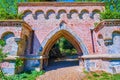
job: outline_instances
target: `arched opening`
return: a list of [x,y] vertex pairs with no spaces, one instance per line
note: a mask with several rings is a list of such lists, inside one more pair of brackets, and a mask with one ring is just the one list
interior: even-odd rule
[[120,52],[120,31],[113,31],[112,34],[112,39],[111,39],[107,41],[108,45],[107,46],[109,55],[110,54],[119,54]]
[[92,19],[96,22],[100,22],[100,10],[96,9],[95,10],[94,9],[90,15],[91,19]]
[[73,46],[75,45],[73,45],[64,37],[60,37],[52,47],[49,52],[49,55],[47,56],[49,56],[47,68],[45,69],[50,70],[52,70],[54,66],[54,69],[66,67],[77,66],[79,65],[79,62],[78,55],[83,55],[82,52],[78,54],[76,48]]
[[24,11],[22,19],[25,21],[29,20],[28,21],[32,18],[33,18],[32,11],[31,10],[27,10],[25,11]]
[[56,15],[54,10],[48,10],[46,14],[46,18],[49,19],[53,17],[54,18],[56,18]]
[[[51,59],[51,57],[55,57],[57,55],[56,59],[59,56],[58,60],[59,59],[58,61],[58,63],[55,63],[55,67],[53,62],[54,69],[61,68],[61,67],[68,67],[69,66],[79,65],[79,60],[78,60],[78,56],[82,56],[83,55],[82,49],[81,49],[79,41],[71,33],[63,29],[63,30],[58,31],[47,42],[46,45],[45,45],[41,54],[42,56],[48,56]],[[63,39],[64,36],[64,39],[66,39],[67,40],[67,43],[71,43],[72,47],[75,47],[73,49],[75,49],[76,51],[75,51],[75,56],[72,56],[73,58],[70,58],[70,56],[67,56],[67,59],[66,59],[66,56],[64,56],[64,54],[62,55],[61,54],[56,54],[59,53],[59,50],[58,50],[55,52],[55,51],[51,51],[54,50],[54,48],[57,48],[55,47],[56,45],[55,43],[58,42],[60,39]],[[47,69],[48,70],[51,69],[51,67],[49,69],[47,69],[49,65],[48,64],[49,64],[50,62],[49,62],[49,59],[45,59],[43,60],[43,64],[41,64],[43,68]],[[51,55],[51,52],[52,52],[53,54],[52,54],[53,56],[50,56]],[[61,60],[63,58],[65,61],[63,61]],[[70,54],[72,55],[72,50]],[[59,59],[60,57],[62,57],[61,59]],[[65,57],[64,59],[63,57]],[[55,59],[54,61],[56,61]],[[59,60],[61,60],[60,62]],[[75,62],[77,62],[76,64]],[[73,65],[72,63],[74,63]],[[70,48],[69,49],[70,50]],[[66,50],[66,51],[68,51]],[[55,53],[55,55],[54,54]],[[72,60],[70,61],[70,60]],[[77,60],[75,61],[75,60]],[[55,49],[56,50],[56,49]],[[76,56],[77,56],[77,57]],[[70,59],[69,59],[70,58]],[[68,60],[68,61],[67,61]],[[73,60],[73,61],[72,61]],[[68,64],[68,65],[67,65]],[[48,65],[48,66],[47,65]],[[50,66],[51,66],[51,65]]]
[[70,18],[74,18],[74,17],[78,16],[78,11],[74,9],[69,12],[69,16]]
[[2,39],[5,41],[10,38],[15,36],[13,32],[7,32],[3,33],[3,34],[1,38]]
[[67,14],[66,10],[62,9],[58,11],[57,19],[58,19],[62,18],[67,17]]
[[79,15],[80,19],[85,19],[89,18],[89,11],[85,9],[83,9]]
[[17,55],[18,45],[15,39],[16,39],[16,38],[13,32],[8,31],[8,32],[3,33],[2,37],[0,38],[3,39],[5,41],[5,45],[3,49],[5,52],[6,53],[8,53],[8,55]]
[[35,19],[38,19],[46,17],[44,15],[44,11],[40,10],[37,10],[35,13]]
[[114,31],[112,34],[112,40],[114,45],[119,46],[120,46],[120,31]]
[[97,42],[99,46],[102,46],[101,42],[103,42],[104,44],[103,35],[102,34],[98,34],[98,38]]
[[98,37],[98,39],[103,39],[103,35],[101,34],[99,34]]
[[[93,19],[98,15],[99,17],[100,11],[101,10],[96,9],[94,10],[93,10],[91,14],[91,18]],[[97,14],[97,15],[96,16],[96,14]]]

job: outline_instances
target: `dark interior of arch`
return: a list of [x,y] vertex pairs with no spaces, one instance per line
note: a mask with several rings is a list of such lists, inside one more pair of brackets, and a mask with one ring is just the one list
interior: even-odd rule
[[77,52],[81,55],[81,51],[82,51],[80,44],[74,36],[69,32],[65,30],[61,30],[57,32],[47,41],[47,42],[42,52],[42,55],[48,55],[49,52],[52,47],[56,42],[56,41],[62,37],[64,37],[76,48]]
[[52,58],[61,58],[63,56],[72,55],[76,55],[77,54],[77,50],[75,48],[68,40],[63,37],[59,38],[61,39],[58,39],[49,52],[49,57]]
[[[55,69],[66,67],[75,66],[79,65],[78,56],[80,54],[78,54],[76,49],[75,48],[66,38],[62,36],[61,38],[60,36],[59,40],[58,38],[56,42],[52,47],[49,52],[49,56],[48,65],[46,68],[46,70],[50,70]],[[81,52],[82,54],[82,51]]]

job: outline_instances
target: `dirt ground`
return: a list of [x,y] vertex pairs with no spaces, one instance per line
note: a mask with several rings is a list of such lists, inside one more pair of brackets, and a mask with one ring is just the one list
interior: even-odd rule
[[81,80],[84,76],[85,78],[85,75],[80,68],[80,66],[73,66],[71,67],[59,68],[55,70],[48,71],[43,75],[37,78],[36,80]]

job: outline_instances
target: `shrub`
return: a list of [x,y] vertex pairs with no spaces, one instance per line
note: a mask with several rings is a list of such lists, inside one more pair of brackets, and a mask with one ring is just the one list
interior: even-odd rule
[[81,80],[119,80],[120,78],[120,74],[112,74],[102,71],[97,71],[95,72],[88,72],[84,78]]
[[120,12],[114,11],[112,11],[108,9],[106,9],[106,10],[100,13],[100,16],[101,20],[106,19],[120,19]]
[[7,79],[10,80],[35,80],[37,76],[38,76],[42,75],[46,72],[42,70],[40,71],[41,72],[33,71],[29,73],[24,73],[18,74],[11,76],[7,76]]
[[5,44],[6,44],[4,40],[0,39],[0,44],[1,46],[5,46]]

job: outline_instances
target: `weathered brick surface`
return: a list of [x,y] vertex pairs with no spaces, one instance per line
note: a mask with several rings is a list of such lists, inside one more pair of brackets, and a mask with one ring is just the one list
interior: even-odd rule
[[[51,6],[49,3],[37,3],[39,4],[31,3],[25,4],[23,3],[19,4],[18,12],[21,13],[21,12],[25,14],[24,18],[22,19],[26,22],[31,26],[34,31],[35,29],[35,35],[38,41],[37,43],[35,39],[34,42],[34,50],[33,54],[35,54],[39,52],[39,47],[40,45],[45,39],[49,34],[57,28],[60,27],[61,22],[64,22],[68,28],[69,28],[80,37],[83,43],[86,47],[89,53],[89,54],[93,53],[92,45],[91,36],[90,28],[93,28],[94,26],[94,22],[98,22],[99,18],[97,14],[92,17],[94,17],[93,19],[90,17],[95,10],[100,11],[104,10],[104,5],[100,3],[92,4],[91,2],[90,5],[86,5],[73,3],[70,3],[76,6],[73,6],[68,3],[67,4],[67,6],[64,6],[67,3],[63,3],[63,6],[61,5],[58,4],[57,8],[56,6],[53,6],[57,4],[53,2]],[[87,12],[81,16],[84,18],[80,19],[80,14],[84,13],[82,12]],[[49,4],[47,6],[42,4]],[[43,46],[42,46],[43,48],[45,47]],[[61,18],[56,18],[59,17]]]
[[[120,41],[120,33],[119,35],[120,29],[120,20],[110,20],[102,21],[101,23],[100,21],[100,15],[96,12],[100,11],[99,12],[104,10],[104,4],[102,3],[51,3],[46,3],[42,2],[44,3],[20,3],[18,6],[18,12],[20,13],[24,13],[23,19],[22,23],[21,21],[0,21],[0,37],[1,39],[5,32],[10,32],[14,33],[16,39],[17,38],[21,38],[20,42],[18,46],[18,51],[17,55],[21,56],[26,55],[32,56],[39,55],[39,52],[41,56],[48,56],[49,51],[53,45],[59,38],[63,36],[70,41],[73,45],[77,49],[78,53],[83,53],[83,63],[84,67],[89,70],[104,70],[112,73],[111,65],[119,72],[118,68],[119,70],[120,65],[119,60],[113,60],[120,57],[112,56],[115,59],[110,58],[108,61],[108,57],[104,57],[104,55],[99,58],[95,58],[100,54],[109,54],[107,55],[114,54],[119,54],[120,52],[119,47]],[[26,62],[26,68],[34,68],[31,66],[35,65],[35,61],[37,62],[37,60],[28,60]],[[93,61],[93,58],[90,58],[90,60],[88,60],[90,56],[91,55],[96,55]],[[100,22],[99,24],[98,24],[96,28],[93,27],[95,27],[94,23],[96,22]],[[43,66],[42,59],[41,61],[41,66]],[[88,58],[84,58],[86,54]],[[108,64],[108,66],[107,66],[103,64]],[[34,35],[33,37],[33,33],[34,31]],[[101,59],[105,58],[105,60]]]
[[[30,37],[30,33],[31,29],[32,28],[28,27],[28,25],[22,21],[18,20],[19,21],[15,20],[9,20],[7,21],[0,21],[0,39],[3,39],[4,36],[7,36],[7,34],[12,33],[14,36],[9,39],[9,37],[6,41],[6,45],[7,44],[5,47],[5,51],[8,52],[13,51],[14,52],[15,50],[15,55],[19,55],[23,54],[24,56],[24,52],[23,48],[24,50],[24,45],[21,45],[27,43],[25,42],[24,41],[24,36],[27,36],[29,38]],[[19,47],[19,51],[18,48],[15,48],[13,47],[18,46],[18,43],[17,44],[16,38],[19,38],[19,41],[18,42],[20,42]],[[29,39],[28,41],[30,41]],[[30,46],[30,43],[29,44]]]

